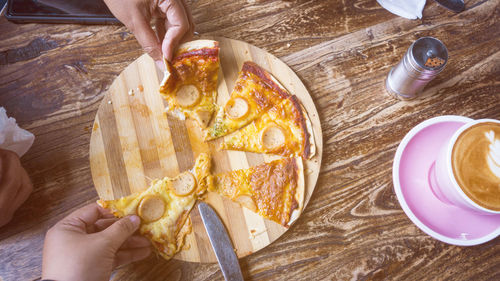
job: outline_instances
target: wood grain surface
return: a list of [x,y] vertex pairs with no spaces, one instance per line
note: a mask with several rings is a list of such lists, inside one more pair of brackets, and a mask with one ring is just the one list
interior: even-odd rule
[[[153,60],[147,55],[142,55],[123,70],[111,85],[101,103],[97,112],[91,135],[89,156],[94,185],[100,198],[107,200],[116,199],[147,189],[152,180],[167,176],[173,178],[181,172],[191,169],[200,153],[206,153],[212,156],[212,173],[218,173],[248,168],[280,157],[235,151],[219,151],[220,140],[205,142],[199,126],[192,120],[182,121],[165,112],[166,102],[159,93],[159,86],[164,74],[157,69]],[[253,61],[270,72],[290,93],[296,95],[304,106],[312,123],[316,146],[316,154],[311,160],[304,160],[305,189],[304,206],[306,206],[313,192],[319,174],[322,152],[322,137],[320,121],[314,103],[306,88],[292,70],[277,58],[261,49],[238,40],[216,37],[220,47],[220,64],[217,103],[223,107],[229,98],[244,61]],[[238,257],[244,257],[266,247],[289,229],[275,222],[263,218],[229,199],[214,193],[208,195],[206,200],[216,211],[225,225],[231,238]],[[193,230],[186,238],[186,247],[173,258],[193,262],[217,262],[197,208],[193,208],[190,215]]]
[[[444,244],[428,236],[411,223],[400,207],[394,193],[391,175],[393,158],[398,144],[411,128],[428,118],[448,114],[462,115],[472,118],[500,118],[500,0],[466,0],[466,10],[459,14],[446,10],[433,1],[426,3],[422,20],[409,20],[398,17],[384,10],[374,0],[260,1],[188,1],[199,32],[204,36],[222,36],[248,42],[278,57],[293,69],[309,91],[318,110],[323,132],[324,149],[321,169],[316,188],[305,211],[289,231],[263,250],[239,260],[246,280],[500,280],[500,238],[475,247],[461,247]],[[25,128],[36,134],[35,143],[22,160],[36,188],[28,200],[16,213],[12,222],[0,229],[0,277],[3,281],[40,279],[43,238],[47,229],[72,211],[98,199],[91,176],[88,152],[93,121],[105,92],[120,72],[143,53],[133,36],[125,27],[42,24],[15,24],[0,18],[0,105]],[[446,67],[428,86],[422,98],[408,102],[396,100],[385,93],[383,83],[388,72],[401,58],[413,41],[422,36],[432,36],[442,40],[449,50],[450,58]],[[111,280],[224,280],[217,264],[200,264],[176,260],[166,261],[152,256],[144,260],[115,270]]]

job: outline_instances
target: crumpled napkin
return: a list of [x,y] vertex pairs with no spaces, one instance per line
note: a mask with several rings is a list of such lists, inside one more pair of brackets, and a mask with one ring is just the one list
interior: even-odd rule
[[384,8],[392,13],[405,18],[410,19],[422,18],[422,12],[426,2],[426,0],[377,0],[378,3]]
[[32,145],[35,138],[33,134],[23,129],[18,126],[15,119],[7,116],[5,108],[0,107],[0,148],[10,150],[15,152],[20,157],[26,153]]

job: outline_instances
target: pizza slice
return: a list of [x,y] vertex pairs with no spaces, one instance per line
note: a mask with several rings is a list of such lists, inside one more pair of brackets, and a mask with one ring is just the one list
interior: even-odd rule
[[296,158],[283,158],[246,169],[237,170],[219,174],[214,176],[214,184],[209,187],[209,190],[216,192],[223,196],[227,197],[245,207],[257,213],[263,217],[274,221],[288,228],[299,216],[302,210],[303,206],[305,188],[302,159],[298,157]]
[[224,136],[241,128],[256,119],[271,107],[290,96],[286,89],[270,74],[255,63],[246,61],[243,65],[231,95],[225,106],[218,109],[215,119],[205,131],[205,139],[209,140]]
[[167,110],[171,112],[180,119],[184,120],[186,116],[196,120],[203,129],[209,124],[216,107],[217,83],[219,67],[219,46],[217,41],[209,40],[197,40],[181,44],[174,55],[171,64],[165,61],[166,69],[163,80],[160,86],[160,92],[167,101]]
[[139,230],[141,234],[150,239],[158,253],[167,260],[173,257],[177,252],[181,250],[184,244],[184,239],[187,234],[191,232],[191,223],[188,216],[190,211],[198,198],[203,195],[212,181],[210,173],[211,162],[210,157],[206,154],[200,154],[196,161],[194,168],[190,171],[186,171],[173,178],[164,177],[164,179],[154,180],[149,188],[143,192],[134,194],[115,200],[98,200],[98,204],[103,207],[112,211],[115,216],[120,218],[129,215],[138,215],[141,219],[141,224]]
[[315,154],[315,146],[313,133],[311,123],[304,108],[300,103],[296,96],[291,96],[265,112],[262,116],[245,127],[225,137],[221,145],[221,149],[246,151],[251,152],[274,154],[288,157],[297,156],[301,156],[305,159],[311,159]]

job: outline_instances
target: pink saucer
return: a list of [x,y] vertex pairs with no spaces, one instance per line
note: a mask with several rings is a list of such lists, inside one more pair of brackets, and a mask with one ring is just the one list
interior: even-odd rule
[[451,244],[465,246],[476,245],[489,241],[500,235],[500,215],[484,215],[447,204],[439,200],[433,193],[429,184],[428,175],[430,169],[433,164],[441,146],[450,139],[454,132],[462,125],[472,120],[468,118],[459,116],[441,116],[426,120],[416,126],[406,134],[397,149],[393,166],[393,180],[395,192],[402,208],[407,215],[422,231],[439,240]]

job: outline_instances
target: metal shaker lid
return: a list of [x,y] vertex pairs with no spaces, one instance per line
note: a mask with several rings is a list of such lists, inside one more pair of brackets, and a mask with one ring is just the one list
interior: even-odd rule
[[435,38],[431,37],[422,37],[415,41],[412,45],[410,54],[412,65],[418,70],[424,72],[431,72],[438,73],[443,70],[447,62],[448,58],[448,53],[447,49],[443,43],[439,40]]

